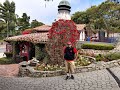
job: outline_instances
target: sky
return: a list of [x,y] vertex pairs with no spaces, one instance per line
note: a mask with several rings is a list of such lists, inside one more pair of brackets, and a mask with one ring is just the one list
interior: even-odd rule
[[[17,14],[21,17],[23,13],[27,13],[28,16],[30,16],[30,21],[35,20],[33,19],[37,19],[39,21],[44,23],[45,24],[51,25],[54,20],[56,19],[58,11],[58,6],[61,0],[53,0],[52,2],[52,0],[48,2],[46,1],[45,3],[45,0],[9,0],[10,2],[13,1],[15,2],[16,8],[16,14]],[[92,6],[93,5],[98,5],[102,3],[102,2],[106,0],[68,0],[66,1],[70,1],[69,2],[71,6],[71,15],[76,12],[79,11],[83,11]],[[2,3],[6,0],[0,0],[0,3]]]

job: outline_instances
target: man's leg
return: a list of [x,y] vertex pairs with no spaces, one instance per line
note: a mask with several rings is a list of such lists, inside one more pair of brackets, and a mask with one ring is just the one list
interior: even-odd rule
[[67,76],[66,77],[66,81],[69,77],[69,73],[70,71],[69,66],[69,62],[65,61],[65,65]]
[[74,61],[71,61],[70,63],[70,67],[71,79],[75,79],[74,78],[73,74],[75,73],[75,66]]

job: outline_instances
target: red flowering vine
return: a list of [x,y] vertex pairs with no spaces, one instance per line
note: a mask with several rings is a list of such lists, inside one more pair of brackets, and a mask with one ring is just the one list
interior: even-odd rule
[[76,43],[79,38],[79,33],[77,29],[76,28],[76,24],[71,20],[61,20],[63,19],[59,20],[54,23],[53,24],[50,30],[49,31],[48,37],[49,39],[48,38],[47,49],[48,53],[50,56],[50,63],[52,64],[56,64],[63,65],[63,60],[64,62],[63,57],[63,48],[69,40],[71,42],[73,46],[76,46]]

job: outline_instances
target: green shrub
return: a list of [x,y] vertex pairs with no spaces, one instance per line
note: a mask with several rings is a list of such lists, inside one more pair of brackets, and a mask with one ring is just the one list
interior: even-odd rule
[[4,57],[5,58],[0,58],[0,64],[14,64],[15,62],[13,59]]
[[99,54],[95,56],[97,62],[98,61],[104,61],[105,60],[104,55],[100,54]]
[[89,49],[102,50],[110,50],[114,49],[114,46],[109,44],[97,44],[85,43],[87,44],[84,44],[80,47],[83,49]]
[[100,54],[95,56],[97,62],[98,61],[110,61],[120,59],[120,52],[114,52],[116,53],[111,53],[104,55]]
[[12,55],[12,52],[4,52],[4,53],[8,59],[9,58],[12,57],[13,53]]
[[111,53],[104,56],[108,61],[110,61],[120,59],[120,51],[119,53],[115,52],[116,53]]

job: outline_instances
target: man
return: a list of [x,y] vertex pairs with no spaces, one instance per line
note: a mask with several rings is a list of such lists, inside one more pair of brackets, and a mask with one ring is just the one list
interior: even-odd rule
[[74,73],[75,66],[74,61],[76,59],[77,53],[77,49],[73,47],[72,48],[72,43],[71,42],[67,42],[67,45],[69,46],[65,47],[64,52],[65,65],[67,74],[66,79],[66,80],[70,78],[73,79],[74,79],[73,73]]

